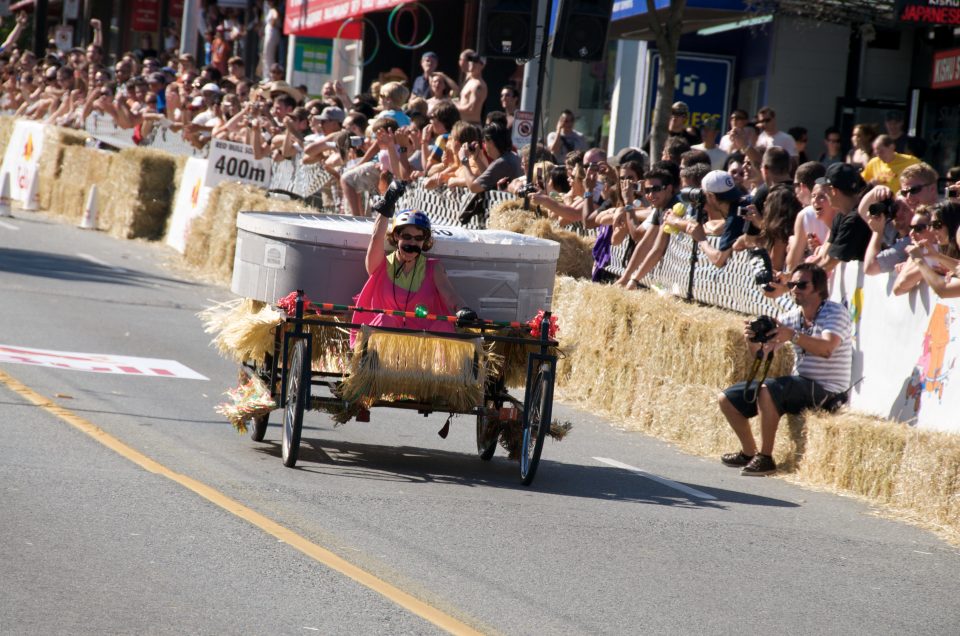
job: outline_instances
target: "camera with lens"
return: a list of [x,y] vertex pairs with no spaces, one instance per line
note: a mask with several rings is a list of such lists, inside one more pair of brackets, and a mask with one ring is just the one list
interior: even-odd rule
[[756,285],[762,285],[765,292],[774,291],[770,284],[774,279],[772,263],[771,259],[767,250],[763,248],[754,248],[749,251],[749,259],[754,275],[754,281]]
[[776,321],[772,318],[766,315],[760,315],[758,318],[750,322],[748,326],[750,330],[754,335],[749,340],[754,343],[762,344],[767,342],[773,338],[778,327]]
[[896,214],[897,206],[896,201],[892,198],[887,198],[869,205],[868,212],[871,216],[883,216],[891,220]]
[[680,197],[681,201],[697,209],[702,208],[706,202],[705,192],[701,188],[695,187],[685,187],[680,190]]

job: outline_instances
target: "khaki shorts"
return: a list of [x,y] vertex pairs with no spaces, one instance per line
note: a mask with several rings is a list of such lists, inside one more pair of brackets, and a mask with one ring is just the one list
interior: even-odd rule
[[378,162],[369,162],[353,167],[343,173],[342,177],[342,181],[359,193],[365,193],[378,194],[377,187],[381,173],[381,169]]

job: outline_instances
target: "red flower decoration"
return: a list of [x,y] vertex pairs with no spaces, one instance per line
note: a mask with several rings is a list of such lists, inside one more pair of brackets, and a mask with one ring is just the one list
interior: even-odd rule
[[[277,306],[284,310],[288,316],[294,316],[296,313],[296,307],[297,293],[295,290],[277,301]],[[305,312],[311,310],[311,302],[304,294],[303,299]]]
[[[538,339],[541,335],[541,326],[545,313],[541,308],[536,316],[526,323],[531,328],[531,336]],[[556,315],[551,315],[549,319],[548,336],[551,340],[555,339],[555,336],[559,329]]]

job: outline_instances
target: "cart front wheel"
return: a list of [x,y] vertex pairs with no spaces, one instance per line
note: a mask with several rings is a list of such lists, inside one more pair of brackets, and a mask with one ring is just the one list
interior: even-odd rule
[[547,364],[543,364],[536,376],[533,387],[530,391],[530,401],[526,406],[523,418],[522,434],[521,439],[520,470],[523,485],[530,485],[534,478],[538,465],[545,437],[551,421],[553,382],[552,372]]
[[500,424],[499,419],[490,413],[494,411],[499,411],[497,403],[492,400],[486,400],[483,405],[483,412],[477,415],[476,433],[478,454],[481,460],[488,461],[493,457],[496,449],[500,431]]
[[294,343],[291,354],[287,380],[287,387],[286,404],[283,416],[282,447],[283,464],[287,467],[294,467],[297,461],[301,436],[304,410],[309,391],[310,379],[310,362],[308,352],[308,344],[306,338],[299,338]]

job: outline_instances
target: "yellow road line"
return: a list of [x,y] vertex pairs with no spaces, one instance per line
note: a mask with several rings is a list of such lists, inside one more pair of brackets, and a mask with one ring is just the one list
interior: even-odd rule
[[348,577],[392,601],[401,607],[452,634],[482,634],[477,630],[364,570],[209,486],[188,476],[177,473],[120,441],[91,422],[53,402],[0,369],[0,381],[15,393],[94,439],[145,470],[168,478],[225,510],[246,521],[295,548],[316,561]]

